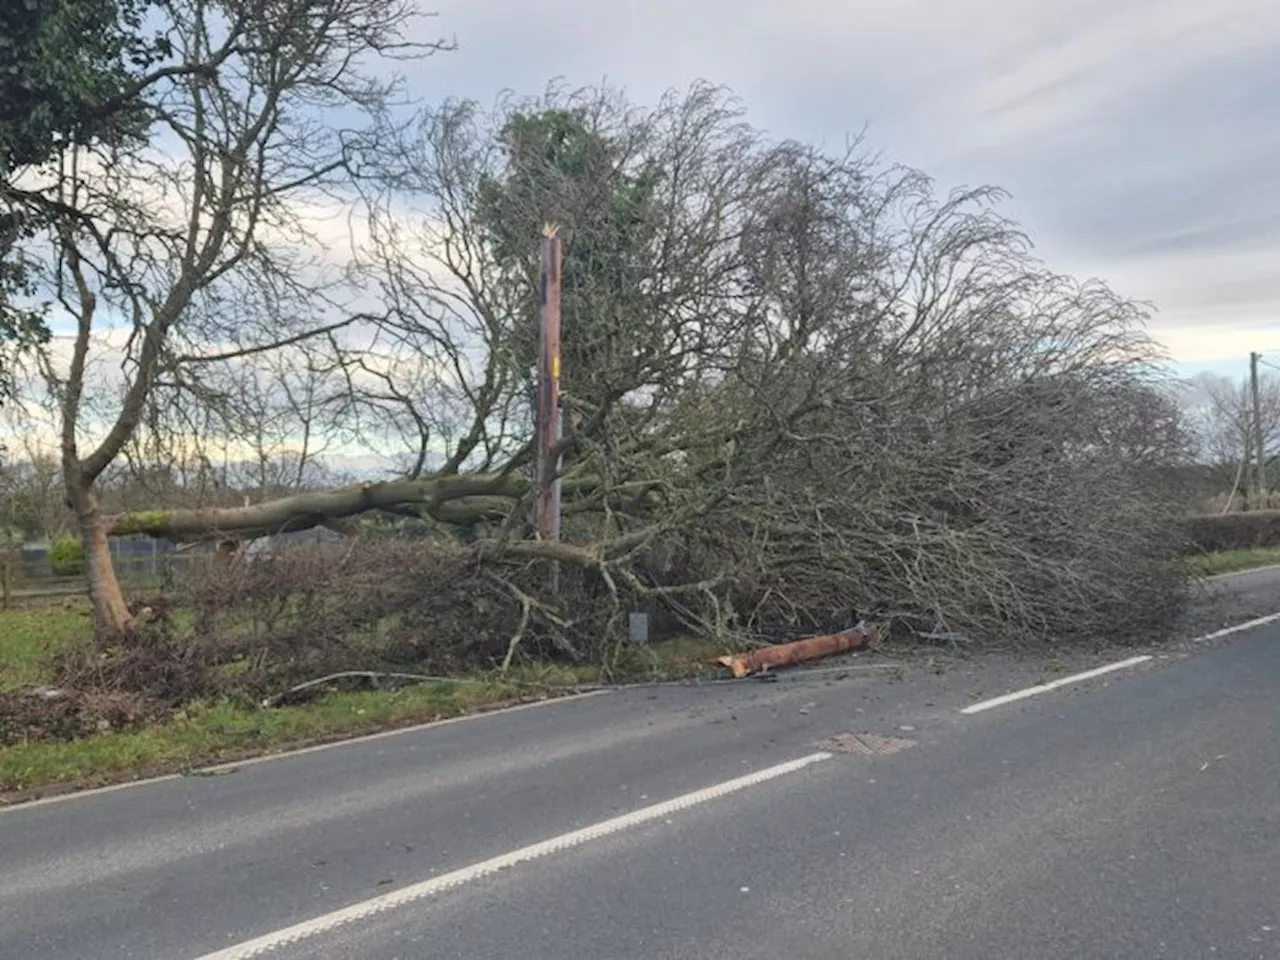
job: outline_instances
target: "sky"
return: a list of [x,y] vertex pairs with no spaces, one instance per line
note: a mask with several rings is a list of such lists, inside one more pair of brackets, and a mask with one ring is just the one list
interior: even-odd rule
[[1013,193],[1006,210],[1022,222],[1054,269],[1104,278],[1126,296],[1153,302],[1158,311],[1151,327],[1183,373],[1245,374],[1251,349],[1280,362],[1280,2],[1274,0],[912,0],[456,0],[419,0],[437,15],[420,26],[421,34],[457,39],[458,49],[414,68],[412,93],[430,102],[456,96],[490,102],[504,89],[534,95],[555,77],[577,86],[609,81],[643,104],[700,79],[728,86],[743,100],[751,121],[773,133],[839,148],[864,127],[871,148],[932,174],[942,187],[992,183]]

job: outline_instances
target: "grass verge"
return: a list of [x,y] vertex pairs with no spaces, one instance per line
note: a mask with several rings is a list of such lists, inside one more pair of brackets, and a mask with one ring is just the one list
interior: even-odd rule
[[45,660],[49,653],[71,641],[87,638],[91,629],[90,617],[85,604],[71,603],[58,606],[34,606],[0,612],[0,691],[47,682]]
[[36,741],[0,749],[0,796],[59,785],[87,787],[164,773],[188,771],[194,767],[367,733],[452,717],[494,705],[542,698],[555,692],[507,682],[452,682],[422,684],[393,691],[367,691],[331,694],[307,705],[269,709],[244,706],[229,702],[193,705],[170,720],[134,731],[102,733],[72,741]]
[[[71,789],[103,785],[171,772],[186,772],[207,765],[453,717],[494,707],[561,695],[604,680],[625,681],[683,679],[706,672],[706,661],[721,650],[705,641],[684,638],[629,649],[605,671],[597,667],[534,663],[515,667],[504,674],[492,672],[381,691],[333,692],[301,705],[265,709],[233,700],[192,704],[165,721],[129,731],[109,731],[73,740],[38,740],[0,748],[0,804]],[[83,609],[45,608],[0,612],[0,690],[47,682],[44,660],[56,646],[87,637],[88,621]]]
[[1196,573],[1207,576],[1241,571],[1280,563],[1280,548],[1252,548],[1226,551],[1189,557],[1189,562]]

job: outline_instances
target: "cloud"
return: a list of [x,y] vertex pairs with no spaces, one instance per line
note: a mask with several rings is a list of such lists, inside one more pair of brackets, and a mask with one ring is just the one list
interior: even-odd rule
[[438,0],[429,30],[457,35],[460,51],[430,61],[415,76],[415,88],[432,100],[448,94],[490,100],[503,88],[536,93],[552,76],[587,85],[608,77],[642,101],[701,77],[728,85],[743,97],[755,122],[778,133],[836,146],[869,122],[871,143],[889,156],[922,167],[945,183],[997,182],[1015,194],[1010,210],[1024,222],[1052,266],[1100,275],[1161,308],[1154,328],[1183,362],[1259,348],[1280,313],[1280,102],[1270,94],[1280,86],[1280,4],[1268,0],[1045,0],[1036,6],[1021,0],[792,0],[653,0],[649,2],[569,0],[542,6],[518,0]]
[[[1214,5],[1192,0],[1118,0],[1106,3],[1050,3],[1037,16],[1023,17],[1023,7],[996,1],[966,3],[973,24],[996,18],[995,41],[979,47],[980,58],[969,53],[958,65],[934,73],[943,95],[926,100],[923,110],[928,118],[957,117],[969,133],[959,145],[960,151],[1018,146],[1036,138],[1063,145],[1110,126],[1135,99],[1156,99],[1188,73],[1215,66],[1257,46],[1260,27],[1274,31],[1280,26],[1280,10],[1255,0],[1234,0]],[[974,128],[968,121],[981,120]]]
[[[535,5],[523,0],[436,0],[426,5],[440,15],[421,24],[421,38],[456,35],[461,48],[414,67],[408,89],[429,102],[456,95],[491,102],[505,88],[536,94],[555,76],[583,86],[608,78],[642,102],[701,78],[726,84],[743,97],[753,121],[775,133],[835,146],[870,123],[870,145],[936,175],[943,185],[993,181],[1013,190],[1012,213],[1022,219],[1052,267],[1105,277],[1126,294],[1156,304],[1155,332],[1183,367],[1239,371],[1251,350],[1280,351],[1280,98],[1280,3],[1271,0],[979,0],[705,0],[566,0]],[[328,268],[344,263],[353,242],[367,241],[367,224],[342,202],[314,199],[300,210],[323,250],[311,249]],[[118,365],[119,344],[107,344],[105,366]],[[394,211],[412,222],[414,211]]]

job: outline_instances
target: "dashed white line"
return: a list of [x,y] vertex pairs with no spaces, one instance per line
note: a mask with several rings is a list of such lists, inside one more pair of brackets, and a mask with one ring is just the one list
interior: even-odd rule
[[1194,643],[1201,643],[1208,642],[1238,633],[1280,621],[1280,612],[1277,612],[1207,634],[1192,641]]
[[770,767],[527,846],[367,900],[202,956],[196,960],[250,960],[285,946],[297,943],[402,906],[426,899],[512,867],[597,840],[672,814],[799,771],[834,756],[825,750]]
[[1153,659],[1150,655],[1142,655],[1080,673],[1061,678],[1051,682],[1022,689],[962,708],[961,712],[965,714],[974,714],[1044,693],[1065,686],[1087,680],[1113,672],[1135,666]]
[[[1153,659],[1151,655],[1141,655],[1053,681],[1019,690],[962,708],[960,712],[964,714],[975,714],[1047,692],[1069,685],[1142,664]],[[1216,631],[1193,639],[1191,643],[1205,643],[1274,623],[1280,622],[1280,611]]]

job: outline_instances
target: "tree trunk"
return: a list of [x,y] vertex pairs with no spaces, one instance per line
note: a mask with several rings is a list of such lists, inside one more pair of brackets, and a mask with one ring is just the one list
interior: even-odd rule
[[72,505],[75,511],[85,553],[86,573],[96,633],[99,637],[118,635],[128,630],[133,623],[114,566],[109,547],[107,518],[101,515],[97,499],[93,491],[84,489],[71,491]]
[[248,539],[265,535],[302,530],[360,515],[371,510],[405,508],[447,523],[469,523],[504,519],[528,485],[521,477],[496,475],[458,475],[373,483],[364,483],[328,491],[302,493],[244,507],[156,510],[122,514],[109,518],[109,531],[116,534],[141,534],[178,541]]

